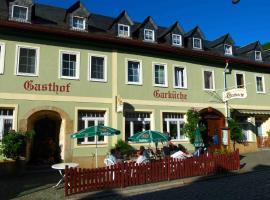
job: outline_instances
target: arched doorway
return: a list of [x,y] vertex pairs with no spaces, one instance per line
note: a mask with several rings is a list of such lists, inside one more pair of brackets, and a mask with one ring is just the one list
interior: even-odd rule
[[61,149],[59,145],[59,137],[60,129],[62,121],[61,117],[56,111],[52,111],[42,110],[44,111],[39,111],[30,116],[28,120],[28,130],[35,130],[35,135],[32,142],[30,149],[30,163],[35,164],[50,164],[58,162],[61,160]]
[[223,114],[219,111],[211,107],[210,107],[200,110],[201,119],[206,128],[204,135],[203,133],[204,138],[203,138],[205,143],[206,143],[209,145],[210,149],[216,149],[221,147],[222,141],[222,136],[221,127],[222,129],[225,125],[225,118]]

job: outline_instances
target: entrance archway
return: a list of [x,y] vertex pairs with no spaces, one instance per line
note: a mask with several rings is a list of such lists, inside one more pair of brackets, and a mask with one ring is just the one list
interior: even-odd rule
[[221,147],[222,141],[222,136],[221,127],[222,129],[225,125],[225,118],[223,114],[219,111],[211,107],[210,107],[200,110],[200,114],[201,116],[202,122],[206,127],[206,133],[202,135],[205,137],[203,138],[205,143],[208,143],[210,149],[216,149]]
[[34,136],[30,150],[30,163],[37,164],[50,164],[58,162],[61,160],[61,154],[60,156],[61,150],[59,144],[59,139],[60,129],[62,121],[61,116],[57,112],[44,110],[35,113],[29,117],[28,122],[28,130],[35,130],[35,136]]

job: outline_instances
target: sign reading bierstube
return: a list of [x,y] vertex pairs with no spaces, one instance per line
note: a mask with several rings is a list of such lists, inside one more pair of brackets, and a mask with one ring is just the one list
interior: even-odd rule
[[223,92],[223,101],[227,101],[231,99],[244,98],[248,97],[247,96],[247,93],[246,88],[236,88],[238,89],[233,89]]
[[66,93],[70,92],[71,83],[68,83],[63,85],[59,85],[54,82],[50,83],[46,83],[42,84],[38,83],[34,83],[34,81],[32,80],[28,80],[24,82],[23,86],[25,90],[30,91],[39,91],[43,92],[47,91],[57,93],[55,94],[62,93]]

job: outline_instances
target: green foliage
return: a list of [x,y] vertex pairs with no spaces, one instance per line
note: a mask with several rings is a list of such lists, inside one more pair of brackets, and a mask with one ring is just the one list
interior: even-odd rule
[[270,137],[270,130],[269,130],[265,133],[267,133],[268,137]]
[[15,160],[17,159],[25,153],[26,145],[26,140],[28,136],[23,132],[19,132],[11,131],[5,134],[4,135],[2,142],[2,151],[5,157],[15,159]]
[[228,121],[228,126],[230,129],[230,138],[234,143],[233,145],[235,151],[235,143],[243,144],[245,141],[245,136],[242,131],[241,127],[239,125],[235,120],[231,119],[229,120]]
[[118,140],[113,149],[119,149],[119,152],[120,150],[122,156],[127,156],[127,157],[133,154],[135,150],[136,149],[129,144],[121,139],[119,140]]
[[201,132],[205,131],[205,126],[203,126],[200,122],[201,118],[199,112],[193,109],[189,109],[187,113],[187,123],[184,124],[183,130],[184,134],[188,137],[191,144],[194,144],[195,135],[194,134],[195,129],[196,129],[198,125]]
[[262,46],[264,50],[270,49],[270,43],[267,43],[263,45]]

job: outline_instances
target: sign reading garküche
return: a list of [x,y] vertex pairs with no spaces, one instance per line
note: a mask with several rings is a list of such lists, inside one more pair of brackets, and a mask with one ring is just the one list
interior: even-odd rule
[[247,93],[246,88],[236,88],[238,89],[233,89],[223,92],[223,101],[227,101],[231,99],[235,99],[239,98],[243,99],[241,98],[245,98],[247,97]]

